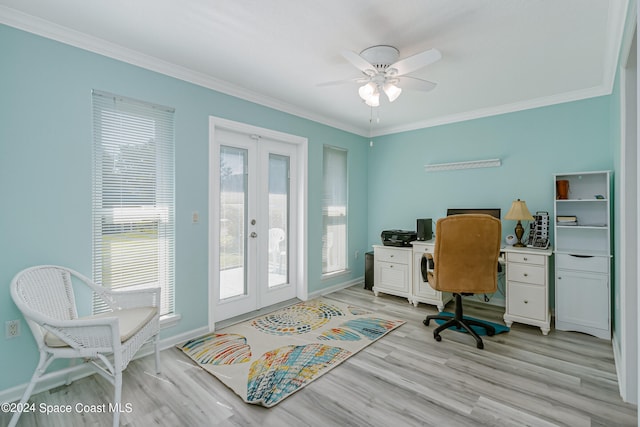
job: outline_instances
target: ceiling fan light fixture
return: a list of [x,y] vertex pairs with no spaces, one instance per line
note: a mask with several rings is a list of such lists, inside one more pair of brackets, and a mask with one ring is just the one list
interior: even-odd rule
[[385,83],[383,87],[383,90],[387,96],[390,102],[392,102],[396,100],[400,95],[402,91],[402,89],[394,84],[392,83]]
[[377,90],[366,99],[365,100],[366,105],[370,106],[371,107],[376,107],[380,106],[379,101],[380,94]]
[[366,101],[376,92],[377,88],[377,87],[373,82],[369,82],[359,88],[359,95],[362,99]]

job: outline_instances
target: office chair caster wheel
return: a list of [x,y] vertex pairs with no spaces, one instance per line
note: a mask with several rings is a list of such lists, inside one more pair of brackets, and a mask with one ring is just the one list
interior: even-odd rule
[[495,331],[493,331],[487,330],[487,336],[491,336],[490,337],[495,335]]
[[483,349],[484,347],[483,343],[481,342],[477,342],[477,348],[479,349]]
[[440,342],[442,338],[441,337],[439,334],[434,334],[434,339],[439,342]]
[[426,326],[428,326],[430,322],[430,319],[426,318],[423,320],[423,324]]

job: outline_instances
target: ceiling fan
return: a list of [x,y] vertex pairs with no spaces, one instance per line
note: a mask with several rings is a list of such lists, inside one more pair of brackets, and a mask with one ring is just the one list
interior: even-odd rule
[[[401,84],[403,88],[413,90],[430,91],[436,87],[436,83],[408,75],[410,73],[437,61],[441,58],[441,53],[435,49],[430,49],[406,58],[399,60],[399,50],[393,46],[385,45],[377,45],[365,49],[359,54],[349,50],[342,51],[342,56],[362,72],[363,76],[348,81],[364,84],[359,88],[359,94],[366,104],[372,107],[379,106],[381,92],[385,93],[390,102],[395,101],[402,92]],[[337,84],[343,82],[330,82],[323,85]]]

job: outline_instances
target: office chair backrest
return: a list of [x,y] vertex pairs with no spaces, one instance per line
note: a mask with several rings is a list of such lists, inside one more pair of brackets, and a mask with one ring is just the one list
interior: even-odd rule
[[497,266],[500,249],[501,237],[501,221],[488,215],[480,214],[465,214],[447,217],[437,221],[436,228],[436,240],[434,254],[434,286],[436,290],[455,293],[491,293],[497,290]]

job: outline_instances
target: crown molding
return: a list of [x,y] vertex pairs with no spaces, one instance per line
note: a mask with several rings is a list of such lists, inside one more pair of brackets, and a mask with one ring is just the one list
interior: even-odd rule
[[610,94],[615,80],[626,17],[629,0],[611,1],[609,7],[609,37],[603,61],[603,80],[602,85],[581,90],[450,115],[401,125],[370,130],[364,127],[354,126],[249,90],[196,71],[160,59],[53,23],[15,10],[5,6],[0,6],[0,23],[21,30],[136,66],[263,106],[364,137],[369,138],[487,117],[585,99]]
[[15,10],[5,6],[0,6],[0,23],[24,31],[123,62],[165,75],[260,105],[348,132],[364,136],[366,132],[364,128],[355,127],[278,100],[246,89],[185,67],[180,66],[99,38],[91,36]]
[[[629,0],[621,1],[610,1],[609,6],[607,24],[608,29],[607,33],[608,37],[606,41],[605,51],[603,59],[603,84],[606,89],[607,87],[610,94],[612,92],[619,63],[619,57],[626,29],[626,25],[627,12],[629,8]],[[631,8],[635,11],[635,6]]]
[[515,112],[581,100],[611,94],[611,89],[601,86],[544,97],[486,108],[434,118],[422,121],[415,122],[400,126],[381,128],[377,131],[372,133],[369,137],[375,137],[416,130],[426,128],[483,118]]

